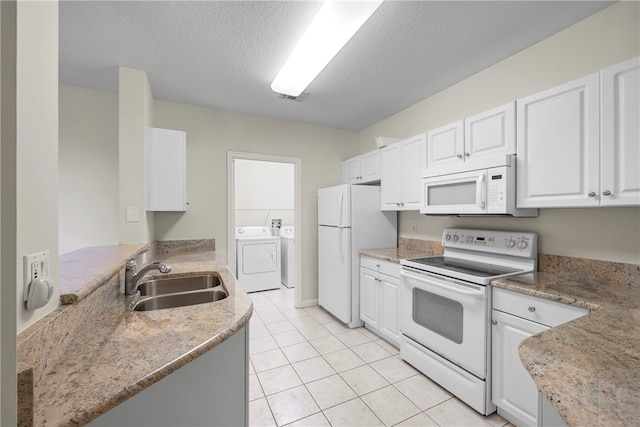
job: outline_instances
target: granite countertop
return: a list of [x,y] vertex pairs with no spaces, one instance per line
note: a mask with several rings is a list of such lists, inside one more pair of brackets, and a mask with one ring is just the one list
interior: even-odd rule
[[640,419],[640,292],[637,284],[589,284],[566,275],[536,272],[492,281],[493,286],[566,304],[591,309],[590,314],[528,338],[520,344],[519,353],[522,361],[539,389],[548,399],[569,426],[596,425],[636,425]]
[[416,258],[430,256],[434,254],[428,251],[408,248],[384,248],[382,249],[368,249],[360,250],[358,254],[362,255],[384,260],[399,263],[401,259]]
[[[109,283],[101,286],[92,294],[75,305],[85,313],[92,313],[91,320],[83,322],[68,341],[63,355],[50,366],[46,366],[34,381],[33,408],[34,425],[84,425],[221,343],[245,326],[251,316],[253,307],[249,297],[239,285],[223,261],[217,258],[214,250],[201,251],[171,255],[158,254],[157,260],[171,265],[173,272],[162,277],[197,273],[218,272],[229,295],[225,300],[183,307],[142,312],[134,312],[129,309],[137,296],[125,296],[122,292],[121,274],[115,278],[115,285]],[[60,311],[56,316],[63,316],[69,311]]]

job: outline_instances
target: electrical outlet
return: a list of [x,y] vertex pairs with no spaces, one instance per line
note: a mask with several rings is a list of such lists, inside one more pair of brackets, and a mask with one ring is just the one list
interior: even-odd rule
[[416,234],[417,232],[417,224],[413,223],[411,225],[411,233]]
[[23,300],[27,301],[29,285],[33,280],[49,276],[49,250],[40,252],[29,254],[23,256]]

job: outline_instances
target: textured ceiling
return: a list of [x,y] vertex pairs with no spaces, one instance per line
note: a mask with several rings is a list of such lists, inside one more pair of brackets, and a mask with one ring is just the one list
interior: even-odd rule
[[609,6],[611,2],[579,1],[391,1],[387,0],[306,90],[309,94],[302,102],[283,100],[270,90],[270,84],[320,5],[317,1],[59,1],[60,35],[60,84],[117,92],[119,65],[146,71],[155,99],[177,102],[355,131],[360,131],[473,74]]

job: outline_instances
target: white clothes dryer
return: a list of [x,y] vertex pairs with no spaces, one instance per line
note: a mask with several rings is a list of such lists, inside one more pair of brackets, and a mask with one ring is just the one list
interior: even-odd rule
[[284,226],[280,228],[281,250],[281,281],[286,287],[291,288],[295,287],[296,275],[295,243],[294,234],[294,226]]
[[281,258],[280,237],[272,236],[269,228],[260,226],[245,226],[236,228],[236,241],[237,253],[236,261],[237,271],[236,277],[244,290],[250,292],[279,288],[281,280]]

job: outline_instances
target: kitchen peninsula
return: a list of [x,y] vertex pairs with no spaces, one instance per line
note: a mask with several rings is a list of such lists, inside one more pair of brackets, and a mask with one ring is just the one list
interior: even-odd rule
[[[186,241],[182,242],[157,242],[144,246],[122,246],[87,248],[61,256],[62,301],[67,303],[18,335],[19,378],[32,379],[32,388],[19,385],[19,425],[30,425],[30,415],[34,425],[84,425],[136,395],[189,363],[235,339],[246,354],[236,354],[246,378],[248,351],[246,326],[253,309],[250,299],[237,283],[224,262],[216,256],[213,241]],[[130,310],[136,296],[125,296],[123,292],[124,262],[133,255],[143,262],[160,261],[172,265],[172,275],[218,272],[229,296],[220,301],[170,309],[136,312]],[[239,401],[238,393],[228,392],[228,400]],[[238,383],[246,390],[246,383],[239,378]],[[242,416],[247,420],[246,402]],[[215,371],[225,371],[218,366]]]

